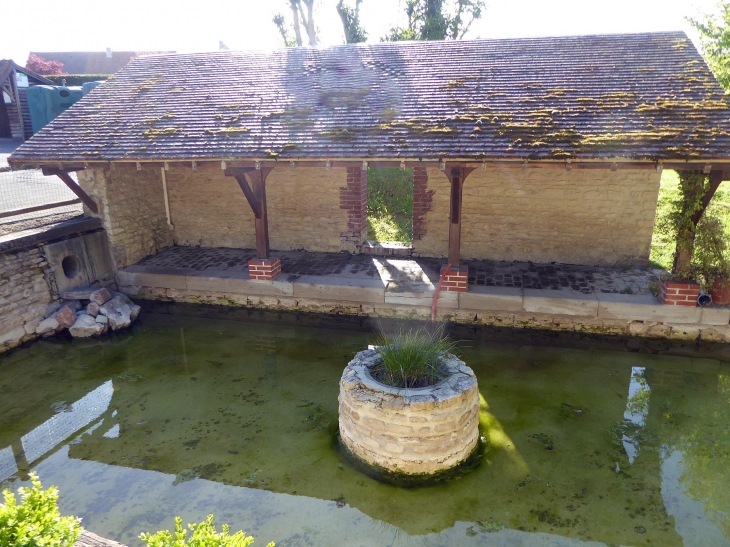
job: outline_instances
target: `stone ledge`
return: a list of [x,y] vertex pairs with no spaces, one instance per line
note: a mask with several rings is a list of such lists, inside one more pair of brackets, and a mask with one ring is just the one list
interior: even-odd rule
[[661,304],[653,295],[636,295],[601,293],[598,297],[598,317],[609,319],[620,319],[640,321],[670,322],[684,324],[700,323],[702,308],[682,306],[669,306]]
[[523,310],[523,291],[521,288],[503,287],[487,287],[471,286],[468,292],[459,294],[459,308],[479,311],[483,310],[492,311],[511,311],[518,312]]
[[292,281],[294,297],[321,299],[330,299],[381,304],[385,303],[385,288],[382,282],[378,279],[347,278],[338,276],[325,276],[303,275]]
[[554,315],[566,315],[584,317],[598,317],[598,300],[595,294],[572,293],[565,291],[556,291],[536,289],[524,289],[523,308],[526,312]]

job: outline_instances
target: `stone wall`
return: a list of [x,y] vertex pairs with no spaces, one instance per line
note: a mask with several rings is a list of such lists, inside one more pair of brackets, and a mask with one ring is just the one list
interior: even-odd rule
[[[200,165],[195,172],[190,166],[171,165],[165,173],[172,228],[167,222],[160,165],[144,165],[139,171],[134,164],[115,164],[113,169],[79,172],[79,183],[100,206],[99,215],[107,232],[116,269],[121,269],[174,244],[191,246],[255,248],[254,216],[235,178],[226,176],[218,164]],[[348,174],[347,168],[299,168],[292,170],[287,165],[275,168],[269,175],[266,183],[270,245],[273,250],[305,250],[329,252],[357,251],[366,231],[366,176],[360,176],[360,169]]]
[[[574,264],[607,265],[630,260],[641,264],[648,259],[659,187],[660,174],[653,170],[611,170],[511,169],[476,169],[464,182],[462,224],[462,257],[509,261],[560,262]],[[422,229],[413,243],[415,255],[443,257],[447,256],[450,192],[450,184],[446,174],[437,169],[428,169],[427,192],[432,192],[430,209],[425,215],[425,234]]]
[[390,471],[410,474],[433,473],[449,469],[457,465],[469,456],[476,446],[479,438],[479,397],[476,378],[472,370],[453,356],[447,357],[442,364],[451,375],[432,387],[415,389],[396,389],[374,381],[369,371],[380,358],[375,350],[367,350],[358,353],[345,369],[340,383],[339,406],[339,429],[342,440],[351,452],[368,463]]
[[38,324],[45,316],[49,305],[55,301],[44,273],[48,266],[40,247],[33,248],[10,252],[0,255],[0,352],[4,351],[37,337],[35,331]]
[[[173,233],[167,223],[160,167],[147,167],[138,171],[134,164],[115,164],[109,169],[92,169],[79,172],[79,184],[99,205],[99,216],[109,238],[110,248],[115,267],[119,269],[135,263],[145,257],[154,254],[163,248],[173,244]],[[93,216],[89,210],[85,208],[85,214]]]

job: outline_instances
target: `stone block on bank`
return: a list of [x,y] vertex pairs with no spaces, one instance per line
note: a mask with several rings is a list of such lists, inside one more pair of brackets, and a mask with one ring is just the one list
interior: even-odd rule
[[109,290],[105,288],[102,288],[97,290],[90,294],[89,300],[99,305],[100,306],[104,304],[109,301],[113,297]]
[[704,325],[728,325],[730,322],[730,308],[705,307],[701,309],[701,316],[700,323]]
[[92,301],[87,305],[86,312],[89,316],[95,317],[100,314],[99,313],[100,305],[96,302]]
[[108,324],[108,317],[100,314],[96,316],[95,319],[96,322],[104,325]]
[[493,287],[471,286],[468,292],[459,294],[459,307],[462,309],[492,311],[506,311],[521,312],[523,308],[523,294],[521,288],[505,287]]
[[598,300],[595,294],[587,294],[564,291],[537,289],[524,289],[524,295],[523,306],[525,311],[533,313],[538,313],[554,315],[560,315],[594,317],[598,317]]
[[84,313],[78,316],[75,323],[69,328],[70,334],[75,338],[82,338],[96,336],[104,333],[106,329],[106,325],[97,323],[94,317]]
[[598,311],[598,317],[606,319],[621,319],[637,321],[647,321],[689,324],[700,322],[702,307],[672,306],[662,305],[653,295],[634,295],[607,293],[598,293],[599,302]]
[[51,336],[63,328],[60,325],[55,316],[51,316],[39,322],[36,328],[36,334],[43,336]]
[[54,317],[58,323],[61,329],[71,327],[75,323],[76,319],[76,311],[68,305],[63,305],[56,313]]
[[124,295],[120,293],[116,293],[114,297],[100,306],[100,313],[108,318],[109,326],[115,331],[129,326],[138,316],[141,308]]

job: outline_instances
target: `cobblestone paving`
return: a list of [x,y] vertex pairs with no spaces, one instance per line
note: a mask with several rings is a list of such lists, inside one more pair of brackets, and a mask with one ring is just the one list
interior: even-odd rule
[[[465,262],[469,267],[469,284],[474,285],[576,291],[584,293],[605,292],[611,293],[648,294],[650,285],[659,272],[655,270],[633,268],[625,269],[559,264],[540,264],[524,262],[497,262],[483,260]],[[272,253],[282,258],[282,276],[318,275],[334,275],[375,277],[379,275],[374,260],[386,261],[392,264],[403,263],[405,267],[397,269],[405,279],[415,272],[425,273],[433,284],[437,283],[440,269],[446,260],[429,258],[403,259],[341,253],[318,253],[294,251]],[[197,271],[247,271],[247,260],[255,257],[255,250],[246,249],[182,247],[177,246],[168,248],[153,256],[143,259],[139,264],[143,265],[185,269]]]

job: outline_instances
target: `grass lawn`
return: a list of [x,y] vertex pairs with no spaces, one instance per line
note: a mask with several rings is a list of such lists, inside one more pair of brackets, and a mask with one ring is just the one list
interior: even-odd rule
[[410,244],[412,240],[413,187],[413,169],[407,169],[403,171],[398,168],[369,168],[368,173],[368,239],[380,242],[397,242]]
[[[666,220],[671,209],[671,202],[679,197],[679,181],[677,173],[672,170],[663,170],[657,208],[657,213],[654,232],[651,245],[650,266],[667,270],[671,269],[675,248],[675,241],[662,234],[658,228]],[[730,183],[724,181],[718,189],[707,211],[718,215],[724,223],[727,236],[730,237]]]

